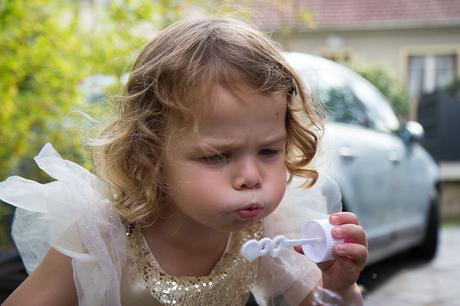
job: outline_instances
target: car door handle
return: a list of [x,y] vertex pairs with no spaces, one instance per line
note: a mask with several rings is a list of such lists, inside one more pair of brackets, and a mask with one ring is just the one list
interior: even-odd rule
[[347,146],[344,146],[339,149],[339,154],[342,160],[349,162],[353,161],[356,157],[356,156],[351,148]]
[[401,162],[401,155],[397,152],[392,151],[394,152],[388,152],[388,158],[394,166],[395,165],[399,165]]

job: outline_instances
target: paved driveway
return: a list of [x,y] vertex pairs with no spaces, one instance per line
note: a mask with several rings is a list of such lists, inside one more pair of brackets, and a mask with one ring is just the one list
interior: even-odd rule
[[364,287],[365,291],[365,306],[429,306],[460,306],[460,226],[456,227],[442,228],[440,239],[440,248],[436,257],[433,261],[429,262],[415,261],[403,256],[398,256],[371,267],[363,273],[361,283]]

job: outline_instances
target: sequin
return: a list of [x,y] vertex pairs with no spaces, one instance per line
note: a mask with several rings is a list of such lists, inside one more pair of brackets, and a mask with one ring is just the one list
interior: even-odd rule
[[134,267],[140,278],[142,278],[152,297],[163,305],[188,305],[192,306],[213,305],[245,305],[250,290],[254,284],[257,277],[259,264],[257,259],[250,263],[243,259],[239,253],[242,244],[248,239],[260,239],[262,235],[262,222],[258,222],[242,232],[234,233],[226,252],[208,276],[194,277],[180,277],[169,275],[163,271],[153,256],[141,232],[140,226],[133,227],[128,239],[129,244],[128,253],[133,259]]
[[130,236],[133,232],[135,228],[135,224],[134,223],[130,223],[127,225],[126,234],[128,236]]

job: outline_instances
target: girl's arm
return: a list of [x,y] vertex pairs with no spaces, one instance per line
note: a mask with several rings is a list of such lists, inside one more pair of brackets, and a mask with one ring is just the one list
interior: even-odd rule
[[51,248],[41,263],[33,272],[6,300],[2,305],[7,306],[21,305],[54,306],[65,306],[67,305],[72,306],[77,305],[77,296],[73,278],[73,272],[70,258]]

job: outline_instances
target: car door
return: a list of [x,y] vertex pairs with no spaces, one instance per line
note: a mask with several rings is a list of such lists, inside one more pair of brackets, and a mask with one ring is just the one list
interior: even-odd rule
[[[403,148],[392,133],[399,129],[399,122],[387,102],[373,103],[376,96],[381,98],[372,85],[349,70],[332,63],[318,61],[304,64],[301,71],[302,76],[312,97],[324,105],[329,116],[320,153],[315,166],[319,167],[321,171],[330,175],[337,180],[341,188],[347,209],[357,214],[366,232],[371,247],[379,248],[389,243],[393,237],[396,223],[402,214],[398,210],[406,208],[406,192],[407,188],[402,182],[402,168]],[[387,114],[382,117],[381,112]]]
[[333,156],[331,160],[335,160],[335,165],[331,166],[332,174],[339,182],[343,193],[346,208],[356,213],[360,219],[363,226],[371,236],[374,232],[379,234],[391,218],[392,212],[386,200],[391,188],[391,168],[388,161],[387,148],[391,147],[391,140],[380,133],[370,128],[371,123],[362,104],[347,84],[336,85],[326,89],[323,99],[329,114],[330,120],[326,127],[326,132],[324,140],[324,150],[332,150]]
[[383,231],[394,233],[404,228],[408,223],[407,221],[412,217],[413,209],[411,201],[412,196],[411,191],[412,180],[410,168],[412,156],[406,145],[398,135],[399,127],[399,122],[397,118],[385,98],[371,85],[364,80],[358,78],[354,78],[349,82],[356,96],[363,104],[370,123],[370,128],[375,131],[379,138],[382,142],[381,149],[385,159],[384,163],[388,169],[385,173],[388,175],[388,188],[382,196],[383,204],[388,210],[385,216]]

